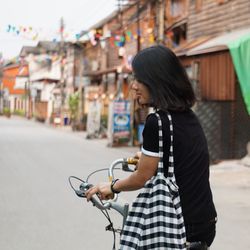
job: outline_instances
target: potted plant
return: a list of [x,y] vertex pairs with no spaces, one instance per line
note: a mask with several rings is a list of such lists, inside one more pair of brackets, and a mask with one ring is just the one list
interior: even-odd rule
[[68,101],[70,116],[71,126],[73,131],[76,130],[77,124],[78,109],[79,105],[79,93],[77,92],[72,94],[69,97]]
[[11,117],[11,113],[9,108],[5,107],[4,109],[3,107],[3,113],[6,117],[10,118]]

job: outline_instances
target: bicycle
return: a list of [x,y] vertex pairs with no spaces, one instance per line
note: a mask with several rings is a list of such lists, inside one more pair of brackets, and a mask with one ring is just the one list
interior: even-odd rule
[[[104,215],[108,219],[109,225],[105,227],[106,231],[113,231],[113,250],[117,249],[115,245],[116,241],[116,233],[121,234],[121,232],[127,217],[129,209],[129,204],[127,203],[121,204],[123,203],[118,202],[118,194],[115,194],[113,200],[103,201],[101,200],[98,195],[94,195],[90,200],[94,206],[98,208]],[[112,162],[109,168],[105,168],[93,171],[87,177],[85,181],[75,176],[69,176],[68,180],[71,187],[74,191],[77,196],[81,198],[86,198],[85,192],[94,185],[88,182],[90,177],[98,172],[103,171],[108,171],[108,177],[110,182],[115,179],[114,174],[114,170],[122,170],[126,172],[134,172],[136,164],[138,163],[138,159],[132,158],[122,158],[116,160]],[[122,228],[114,228],[111,218],[108,212],[111,208],[112,209],[119,213],[123,217]],[[77,190],[72,183],[72,178],[81,182]],[[116,166],[121,165],[121,168]],[[134,169],[132,167],[130,166],[134,166]]]
[[[105,227],[106,231],[113,231],[113,246],[112,250],[116,250],[116,233],[121,234],[122,230],[128,214],[129,210],[129,204],[127,203],[123,204],[118,202],[118,194],[114,194],[114,198],[112,200],[104,201],[101,200],[98,195],[94,195],[90,200],[94,206],[98,208],[102,212],[109,222],[109,225]],[[88,182],[90,177],[98,172],[103,171],[108,171],[108,177],[110,182],[115,179],[114,174],[114,170],[118,169],[127,172],[133,172],[136,168],[133,169],[129,166],[133,165],[134,167],[138,163],[138,159],[132,158],[122,158],[116,160],[112,162],[109,168],[105,168],[93,171],[87,177],[85,181],[75,176],[71,176],[68,178],[70,186],[75,192],[78,197],[82,198],[86,198],[85,194],[87,190],[93,186],[93,185]],[[116,211],[123,217],[122,227],[120,230],[119,228],[115,229],[112,222],[108,212],[108,210],[112,209]],[[204,242],[197,241],[199,242],[187,242],[187,250],[210,250]],[[75,179],[81,182],[79,189],[75,189],[72,184],[71,179]],[[123,167],[116,167],[121,164]]]

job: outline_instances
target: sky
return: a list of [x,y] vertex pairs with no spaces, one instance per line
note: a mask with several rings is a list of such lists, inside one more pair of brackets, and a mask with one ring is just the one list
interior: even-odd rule
[[6,59],[10,59],[17,56],[23,46],[35,46],[39,40],[44,40],[59,41],[60,37],[59,32],[60,28],[60,19],[63,17],[65,25],[65,40],[69,40],[76,39],[78,33],[87,29],[104,18],[117,8],[117,0],[20,0],[7,0],[1,4],[0,27],[0,56]]

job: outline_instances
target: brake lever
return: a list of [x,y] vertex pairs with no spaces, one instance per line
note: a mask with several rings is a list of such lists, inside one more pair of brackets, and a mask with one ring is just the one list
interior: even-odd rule
[[[77,196],[82,198],[86,198],[86,192],[89,188],[93,187],[93,185],[86,182],[82,182],[79,188],[79,190],[75,190],[75,192]],[[106,204],[101,204],[101,203],[95,195],[93,196],[92,196],[90,200],[94,206],[95,206],[101,210],[109,209],[111,205],[110,204],[109,202],[105,203]]]
[[[126,158],[128,159],[124,159],[124,161],[122,163],[122,170],[128,172],[134,172],[136,169],[136,164],[137,166],[138,160],[139,159],[131,158]],[[134,169],[132,169],[128,166],[130,165],[134,165],[135,167]]]
[[134,172],[134,170],[130,169],[128,165],[130,165],[126,162],[123,162],[122,165],[122,170],[126,172]]
[[79,190],[75,190],[75,192],[77,196],[82,198],[86,198],[86,191],[94,185],[89,184],[86,182],[82,182],[79,187]]

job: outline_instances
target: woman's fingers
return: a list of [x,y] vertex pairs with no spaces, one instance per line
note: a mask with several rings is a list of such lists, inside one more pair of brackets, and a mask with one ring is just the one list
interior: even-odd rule
[[89,201],[93,195],[98,194],[98,196],[101,198],[99,199],[106,200],[111,199],[115,196],[114,195],[111,190],[110,185],[110,183],[101,183],[96,186],[90,188],[86,193],[87,201]]
[[105,200],[109,200],[114,198],[114,194],[113,193],[105,196]]
[[141,157],[141,153],[142,155],[141,151],[139,151],[135,154],[134,158],[136,159],[140,159]]
[[98,186],[95,186],[91,188],[86,192],[86,197],[88,202],[89,201],[93,195],[97,194],[99,190],[98,191]]

